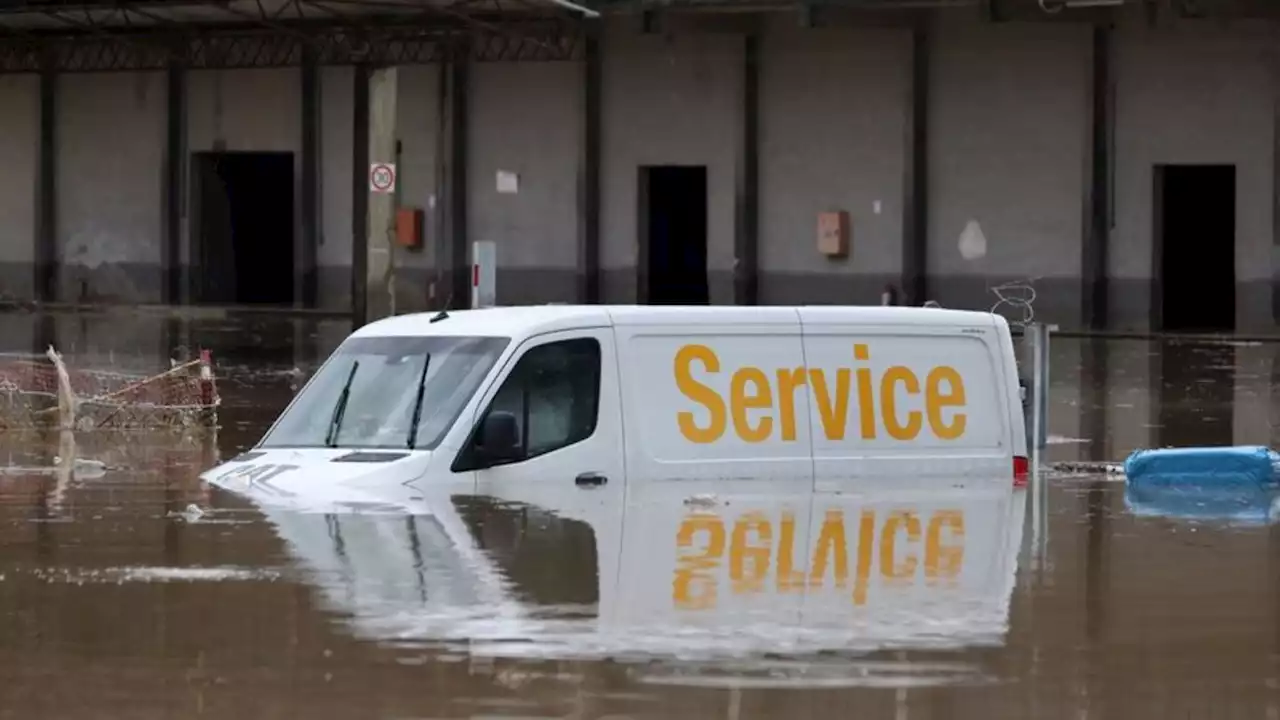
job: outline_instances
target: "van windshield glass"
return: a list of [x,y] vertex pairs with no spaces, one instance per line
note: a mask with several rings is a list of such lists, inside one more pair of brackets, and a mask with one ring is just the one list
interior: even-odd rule
[[308,382],[258,447],[416,448],[429,450],[437,446],[507,345],[510,338],[492,337],[399,337],[352,338],[343,343]]

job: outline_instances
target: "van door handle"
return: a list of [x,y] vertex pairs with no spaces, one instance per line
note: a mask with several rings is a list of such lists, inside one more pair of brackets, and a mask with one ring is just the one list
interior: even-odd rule
[[602,486],[608,482],[608,478],[602,474],[594,472],[585,472],[575,477],[575,484],[580,487],[587,487]]

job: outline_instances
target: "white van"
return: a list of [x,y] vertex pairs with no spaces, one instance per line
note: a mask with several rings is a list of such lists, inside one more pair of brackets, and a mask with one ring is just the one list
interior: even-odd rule
[[513,484],[541,483],[616,491],[648,484],[697,480],[730,483],[785,480],[820,491],[858,491],[899,484],[904,476],[945,479],[950,485],[1021,484],[1027,472],[1026,443],[1014,352],[1006,320],[986,312],[896,307],[743,307],[528,306],[398,316],[366,325],[347,338],[313,376],[254,449],[203,475],[231,489],[253,485],[286,496],[303,486],[311,496],[324,486],[389,488],[439,483],[485,492]]

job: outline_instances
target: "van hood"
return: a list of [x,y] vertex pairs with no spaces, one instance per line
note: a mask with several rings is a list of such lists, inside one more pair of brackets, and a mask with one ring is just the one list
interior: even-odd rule
[[426,474],[433,457],[432,451],[386,450],[364,450],[345,448],[274,448],[247,451],[203,473],[200,477],[203,481],[266,506],[284,507],[303,512],[322,512],[364,510],[413,511],[422,500],[417,492],[407,485]]

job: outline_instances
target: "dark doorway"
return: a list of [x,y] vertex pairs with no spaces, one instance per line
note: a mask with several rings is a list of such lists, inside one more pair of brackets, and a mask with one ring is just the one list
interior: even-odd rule
[[651,304],[704,305],[710,302],[707,271],[707,174],[705,166],[657,166],[640,168],[640,209],[641,275],[640,300]]
[[211,152],[194,154],[193,271],[192,293],[194,302],[208,304],[292,305],[294,301],[294,158],[291,152]]
[[1235,167],[1231,165],[1163,165],[1155,168],[1155,244],[1157,297],[1153,298],[1153,308],[1158,308],[1158,329],[1173,332],[1229,332],[1235,329],[1235,204],[1236,185]]

